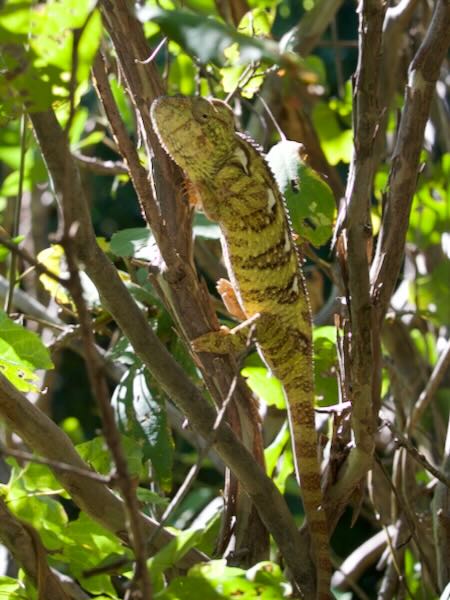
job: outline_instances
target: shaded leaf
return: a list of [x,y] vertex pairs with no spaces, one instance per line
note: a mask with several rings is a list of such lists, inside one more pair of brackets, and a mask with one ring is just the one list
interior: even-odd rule
[[138,227],[140,228],[133,228],[125,229],[115,233],[112,237],[110,243],[110,249],[112,253],[119,257],[131,257],[150,260],[151,258],[151,244],[153,240],[153,236],[150,230],[147,228]]
[[281,62],[283,58],[274,42],[250,37],[237,32],[234,28],[228,26],[215,19],[183,10],[176,9],[171,11],[167,11],[156,7],[146,7],[139,11],[139,18],[143,21],[150,20],[157,23],[165,34],[180,45],[189,55],[197,57],[200,62],[204,64],[211,62],[220,66],[225,63],[225,50],[233,44],[237,43],[239,47],[239,62],[244,63],[265,60],[271,63]]
[[193,228],[194,236],[203,238],[208,239],[220,239],[221,232],[218,224],[209,220],[203,213],[196,213],[194,219]]
[[164,401],[150,389],[144,367],[131,367],[123,377],[113,393],[111,402],[116,412],[116,417],[122,432],[129,434],[137,441],[142,449],[144,460],[151,459],[157,477],[163,487],[169,487],[171,481],[173,457],[173,443],[167,418]]

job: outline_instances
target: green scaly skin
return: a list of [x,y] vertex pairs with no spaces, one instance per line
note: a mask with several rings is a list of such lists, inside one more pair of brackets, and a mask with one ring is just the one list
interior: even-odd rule
[[[243,315],[250,321],[259,351],[275,376],[282,382],[285,391],[297,473],[312,543],[313,556],[316,567],[317,600],[330,599],[330,566],[326,516],[322,505],[321,482],[315,425],[311,318],[308,297],[298,255],[293,241],[283,198],[264,159],[252,143],[235,131],[233,114],[226,104],[218,100],[209,101],[203,98],[163,97],[155,101],[151,108],[152,121],[162,145],[174,161],[182,168],[200,196],[204,211],[211,220],[217,221],[221,228],[223,252],[232,286],[221,285],[227,292],[226,304],[233,313],[233,300],[229,300],[230,288],[234,289],[235,314]],[[193,342],[196,351],[225,352],[237,347],[248,334],[244,324],[238,327],[239,335],[228,335],[230,331],[211,332]]]

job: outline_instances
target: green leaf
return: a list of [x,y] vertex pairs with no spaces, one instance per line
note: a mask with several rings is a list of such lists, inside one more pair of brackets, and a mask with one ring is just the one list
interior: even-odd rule
[[162,574],[168,569],[172,567],[201,539],[202,533],[200,530],[177,531],[177,535],[168,543],[154,556],[147,561],[152,579],[154,590],[156,592],[161,590],[163,584],[162,579]]
[[4,576],[0,576],[0,600],[30,600],[24,588],[22,583],[17,580],[10,577]]
[[246,572],[242,569],[234,567],[228,567],[225,560],[216,560],[206,563],[200,563],[189,570],[187,577],[174,579],[169,586],[163,593],[156,596],[157,600],[188,600],[200,597],[204,600],[225,600],[231,598],[243,598],[247,599],[256,598],[263,600],[281,600],[287,597],[289,590],[289,586],[282,577],[280,568],[274,564],[267,561],[254,566]]
[[142,21],[150,20],[157,23],[166,36],[178,44],[191,56],[197,57],[202,64],[211,62],[219,66],[225,64],[225,50],[237,42],[239,48],[240,60],[242,64],[264,60],[273,63],[281,62],[283,58],[274,42],[250,37],[239,33],[233,28],[228,26],[213,18],[178,9],[168,11],[155,7],[146,7],[137,14]]
[[20,478],[25,489],[30,492],[38,492],[44,494],[53,494],[56,492],[60,495],[69,496],[64,490],[61,485],[52,472],[46,465],[30,462],[23,468],[18,476]]
[[336,328],[332,326],[315,327],[313,331],[314,353],[314,366],[315,388],[316,399],[322,407],[337,403],[338,399],[338,388],[336,374],[337,357],[336,348],[336,343],[337,335]]
[[[10,250],[4,246],[0,246],[0,262],[4,262],[9,255],[10,254]],[[10,240],[16,244],[18,244],[25,239],[25,236],[21,235],[14,237]]]
[[121,116],[128,129],[131,131],[134,126],[134,113],[130,106],[129,99],[122,85],[120,85],[115,76],[110,76],[110,84],[111,88],[114,98],[116,104],[119,110]]
[[[110,453],[103,436],[97,436],[91,440],[77,445],[76,448],[82,458],[97,471],[102,474],[106,475],[110,473],[112,468],[112,461]],[[122,448],[125,454],[127,461],[129,473],[131,477],[140,477],[142,470],[143,451],[140,440],[121,435],[121,440]]]
[[117,597],[109,575],[101,574],[86,578],[82,574],[88,570],[111,562],[118,558],[131,558],[131,552],[123,547],[119,539],[85,514],[82,511],[77,519],[67,524],[62,533],[62,537],[64,544],[57,559],[67,564],[73,577],[77,579],[87,591],[93,594],[107,593],[114,598]]
[[[76,66],[75,81],[76,85],[75,97],[79,97],[79,90],[86,80],[100,41],[102,27],[99,11],[93,10],[91,0],[55,0],[35,7],[25,3],[2,9],[0,13],[0,43],[2,43],[3,74],[0,78],[0,94],[5,100],[4,113],[14,116],[16,109],[13,103],[24,102],[29,111],[45,110],[57,99],[67,99],[70,91],[72,68]],[[76,61],[73,65],[73,52],[75,41],[75,35],[80,35],[76,49]]]
[[268,476],[272,478],[276,468],[278,461],[290,439],[290,437],[287,422],[285,422],[276,436],[269,446],[264,451],[266,469]]
[[[40,156],[35,153],[34,148],[32,148],[26,152],[25,159],[23,183],[23,191],[31,191],[36,184],[46,181],[48,177],[43,160]],[[0,196],[9,197],[14,197],[18,194],[20,174],[18,166],[17,168],[6,176],[0,188]]]
[[441,325],[450,325],[450,313],[449,309],[450,303],[450,290],[449,286],[450,276],[450,260],[447,259],[442,262],[428,275],[418,277],[410,286],[410,299],[412,302],[417,301],[417,308],[421,311],[427,311],[436,318]]
[[219,225],[216,223],[211,221],[202,213],[196,213],[194,217],[193,231],[195,237],[199,237],[207,239],[220,239],[221,234]]
[[34,372],[38,369],[52,369],[54,366],[51,360],[49,352],[42,342],[39,336],[11,320],[4,311],[0,309],[0,370],[8,379],[15,386],[21,391],[38,391],[33,382],[38,379]]
[[169,498],[165,498],[154,492],[146,488],[138,487],[136,492],[139,502],[144,504],[162,506],[167,506],[169,502]]
[[[48,270],[61,279],[68,278],[67,264],[63,247],[58,244],[52,244],[50,247],[43,250],[37,256],[38,261],[44,265]],[[69,305],[75,310],[72,300],[65,288],[55,279],[45,274],[39,276],[40,282],[58,304]],[[94,308],[100,306],[100,298],[97,289],[92,281],[84,271],[79,271],[80,280],[83,290],[83,297],[85,301],[90,308]]]
[[115,233],[112,237],[110,243],[110,249],[112,253],[119,257],[131,257],[149,260],[151,259],[151,245],[153,241],[153,236],[151,232],[148,228],[128,228]]
[[[168,82],[168,93],[171,94],[177,94],[176,93],[188,96],[195,94],[195,85],[197,69],[191,57],[180,49],[174,42],[170,42],[169,48],[172,52],[173,57],[171,61]],[[176,46],[176,51],[173,47]]]
[[270,373],[268,368],[261,366],[247,366],[242,369],[241,373],[246,379],[247,384],[254,393],[269,406],[274,406],[279,409],[285,408],[285,402],[283,389],[279,380]]
[[[441,236],[450,230],[450,189],[448,185],[449,176],[447,163],[450,163],[450,153],[442,157],[441,164],[432,164],[421,176],[418,182],[418,187],[413,199],[408,232],[408,241],[412,242],[420,248],[425,250],[431,245],[441,244]],[[430,156],[426,161],[429,162]]]
[[79,150],[91,146],[98,144],[104,140],[106,134],[102,131],[95,131],[83,137],[74,147],[74,150]]
[[[25,487],[25,483],[21,475],[23,471],[19,466],[12,461],[9,462],[13,465],[11,477],[8,485],[3,488],[3,492],[9,508],[18,517],[33,526],[37,531],[46,547],[53,550],[60,548],[62,544],[61,537],[61,532],[68,520],[66,513],[60,502],[47,496],[42,495],[41,490],[37,493],[30,491]],[[31,483],[29,477],[27,483]]]
[[353,149],[353,131],[349,128],[343,128],[340,124],[335,112],[325,102],[318,102],[314,107],[312,117],[314,126],[319,136],[321,146],[330,165],[336,165],[340,162],[349,163],[350,161]]
[[330,239],[335,211],[335,202],[333,193],[327,183],[312,169],[305,164],[301,157],[301,144],[292,141],[284,140],[275,145],[267,155],[267,160],[276,178],[277,183],[286,200],[294,229],[302,239],[306,239],[315,246],[321,246]]
[[164,401],[151,390],[147,378],[145,367],[131,367],[129,371],[124,375],[114,391],[111,402],[116,412],[116,417],[121,431],[129,435],[139,443],[145,460],[150,459],[155,470],[156,475],[162,486],[166,488],[170,487],[172,474],[173,454],[173,442],[167,418]]

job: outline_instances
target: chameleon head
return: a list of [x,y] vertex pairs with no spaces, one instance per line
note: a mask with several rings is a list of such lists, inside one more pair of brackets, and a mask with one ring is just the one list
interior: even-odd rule
[[152,103],[150,114],[153,126],[163,147],[176,163],[188,173],[190,179],[195,183],[210,179],[227,160],[234,150],[236,143],[233,114],[230,108],[223,102],[219,100],[210,100],[200,97],[175,97],[160,97]]

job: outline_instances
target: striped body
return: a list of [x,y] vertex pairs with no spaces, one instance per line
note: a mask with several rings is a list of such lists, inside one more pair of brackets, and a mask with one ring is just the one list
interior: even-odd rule
[[282,196],[263,157],[247,139],[234,131],[233,115],[225,103],[197,98],[161,98],[152,105],[152,120],[162,144],[173,159],[183,169],[198,191],[206,215],[220,224],[224,256],[230,279],[241,311],[247,319],[260,315],[254,322],[258,350],[273,373],[282,382],[286,397],[297,475],[301,488],[317,573],[317,599],[324,600],[330,597],[329,587],[330,571],[327,525],[322,503],[316,433],[315,429],[311,318],[307,293]]

